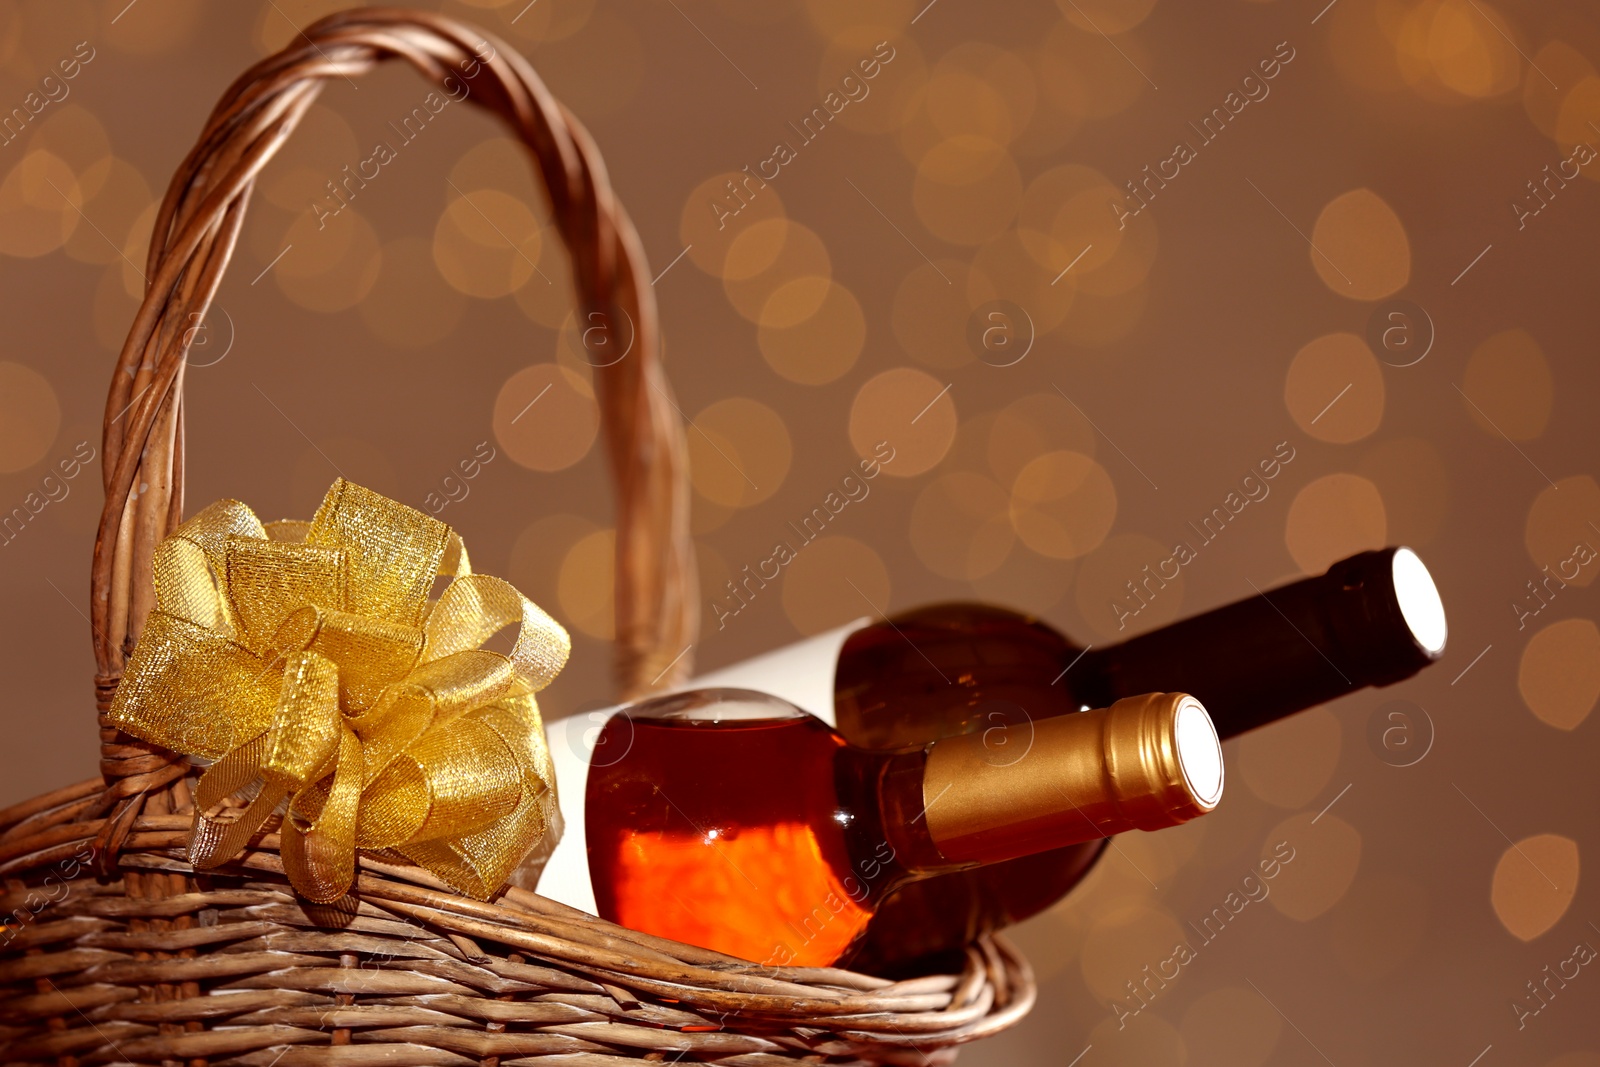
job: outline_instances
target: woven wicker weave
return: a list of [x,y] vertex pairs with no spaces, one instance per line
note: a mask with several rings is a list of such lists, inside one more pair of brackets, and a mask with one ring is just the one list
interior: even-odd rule
[[530,148],[570,255],[580,311],[628,323],[636,341],[627,358],[596,369],[617,502],[618,674],[627,693],[684,677],[696,618],[682,426],[660,367],[655,306],[636,232],[615,199],[591,139],[513,50],[471,26],[422,12],[368,9],[325,18],[230,87],[172,182],[154,226],[146,295],[112,378],[104,431],[106,503],[94,551],[91,605],[104,776],[0,811],[0,1063],[202,1065],[532,1064],[587,1067],[643,1060],[741,1065],[946,1062],[958,1045],[1012,1025],[1033,1004],[1034,984],[1026,963],[997,937],[971,946],[964,973],[893,982],[834,969],[769,968],[621,928],[518,888],[488,904],[459,896],[420,869],[363,859],[352,895],[333,907],[298,901],[284,876],[273,824],[236,863],[199,877],[184,860],[192,810],[188,760],[110,729],[104,715],[151,602],[151,551],[183,513],[182,381],[188,328],[209,307],[239,234],[254,181],[331,77],[348,78],[395,57],[441,84],[488,43],[469,98],[501,116]]

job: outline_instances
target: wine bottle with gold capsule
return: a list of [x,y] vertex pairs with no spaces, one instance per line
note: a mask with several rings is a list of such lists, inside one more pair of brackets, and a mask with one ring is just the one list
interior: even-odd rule
[[[1430,573],[1414,551],[1401,547],[1361,553],[1334,564],[1329,570],[1109,646],[1080,647],[1037,618],[984,604],[937,604],[876,621],[867,619],[698,678],[690,684],[753,686],[782,696],[831,722],[852,745],[889,749],[975,731],[995,746],[1024,747],[1037,723],[1144,692],[1190,692],[1205,703],[1224,739],[1369,686],[1387,685],[1412,676],[1442,655],[1446,638],[1445,611]],[[957,951],[976,933],[1020,921],[1059,900],[1093,865],[1106,841],[1097,838],[1058,850],[908,885],[880,906],[851,965],[888,974],[919,956]]]
[[1211,811],[1221,798],[1224,777],[1219,739],[1202,704],[1185,694],[1152,694],[1120,700],[1108,708],[1039,722],[1026,753],[995,752],[981,734],[958,735],[896,752],[854,747],[821,720],[773,696],[745,690],[711,689],[674,694],[627,706],[598,724],[571,719],[552,724],[550,736],[567,830],[539,880],[539,892],[627,926],[771,966],[826,966],[853,952],[882,901],[901,885],[1135,829],[1158,831]]

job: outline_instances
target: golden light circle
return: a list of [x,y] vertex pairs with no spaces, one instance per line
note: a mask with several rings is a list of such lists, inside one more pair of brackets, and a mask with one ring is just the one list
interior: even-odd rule
[[1080,410],[1057,392],[1028,394],[1010,403],[997,414],[987,436],[985,459],[995,478],[1003,485],[1012,485],[1023,467],[1040,455],[1052,451],[1065,450],[1092,457],[1095,453],[1098,439],[1092,425]]
[[1078,611],[1095,636],[1105,640],[1123,640],[1177,620],[1183,606],[1185,579],[1181,568],[1167,562],[1173,558],[1173,545],[1164,545],[1145,534],[1121,533],[1108,537],[1101,546],[1081,561],[1075,594]]
[[[538,262],[538,271],[512,294],[520,310],[529,319],[549,329],[570,328],[576,321],[574,306],[576,298],[570,270],[570,258],[559,232],[552,226],[545,226],[540,241],[542,254]],[[584,361],[594,361],[592,355]],[[581,339],[576,346],[581,347]]]
[[1071,314],[1052,331],[1055,337],[1068,344],[1089,348],[1108,346],[1127,337],[1139,326],[1149,299],[1148,287],[1141,285],[1111,296],[1102,296],[1090,290],[1091,280],[1106,273],[1102,271],[1083,279]]
[[458,290],[443,284],[435,266],[431,243],[415,237],[403,237],[383,245],[378,277],[371,291],[358,307],[363,319],[374,335],[387,344],[403,348],[425,348],[446,338],[454,331],[465,310],[465,300]]
[[933,572],[949,579],[970,580],[989,575],[1004,563],[1016,538],[1009,519],[1009,496],[999,484],[979,474],[954,471],[929,482],[919,494],[911,512],[910,542],[919,559]]
[[1495,914],[1507,931],[1523,942],[1531,941],[1550,930],[1567,912],[1577,891],[1580,871],[1580,850],[1576,841],[1561,835],[1546,833],[1523,838],[1508,847],[1498,861],[1492,879],[1490,897]]
[[542,251],[542,233],[539,223],[525,203],[498,189],[478,188],[453,196],[436,223],[433,238],[433,258],[442,277],[453,287],[465,294],[487,300],[509,295],[536,276]]
[[1519,84],[1522,63],[1510,38],[1517,30],[1505,22],[1486,0],[1445,0],[1437,5],[1427,32],[1427,57],[1435,77],[1446,87],[1470,98],[1483,98],[1514,90]]
[[1222,986],[1207,991],[1192,1001],[1182,1017],[1180,1032],[1189,1053],[1187,1067],[1260,1067],[1267,1062],[1276,1048],[1284,1030],[1282,1017],[1258,992],[1242,986]]
[[1450,476],[1442,456],[1432,442],[1422,438],[1399,438],[1375,444],[1363,456],[1356,471],[1377,485],[1385,505],[1390,543],[1420,547],[1433,543],[1449,514]]
[[139,305],[138,298],[126,292],[121,279],[121,270],[115,265],[103,272],[95,287],[91,314],[95,340],[106,352],[119,354]]
[[945,137],[968,133],[986,137],[1002,144],[1008,144],[1030,123],[1038,96],[1034,76],[1027,63],[1015,53],[986,42],[968,41],[946,52],[936,64],[926,84],[922,98],[924,110],[932,128]]
[[757,319],[758,326],[779,330],[792,329],[816,315],[829,297],[834,285],[830,278],[812,275],[804,275],[783,283],[773,290],[763,303]]
[[298,38],[300,29],[332,13],[346,9],[347,5],[343,0],[275,0],[272,4],[262,6],[256,19],[252,39],[259,53],[264,54],[276,52]]
[[[543,516],[524,527],[513,541],[505,577],[521,592],[536,603],[552,608],[559,603],[558,582],[562,564],[571,548],[582,539],[599,529],[598,524],[584,516],[570,513],[556,513]],[[440,516],[448,521],[449,511]]]
[[[1066,320],[1077,296],[1078,283],[1072,272],[1062,273],[1071,258],[1063,258],[1055,274],[1042,267],[1030,247],[1034,236],[1012,228],[983,245],[974,257],[967,282],[966,295],[969,307],[976,309],[992,301],[1005,300],[1021,307],[1026,313],[1036,334],[1053,330]],[[1065,247],[1055,242],[1053,255],[1066,257]]]
[[105,165],[112,161],[113,155],[109,134],[100,119],[83,106],[70,100],[57,107],[52,107],[34,126],[26,144],[27,151],[43,150],[53,155],[77,176],[79,193],[86,198],[95,197],[111,174]]
[[[1078,235],[1095,231],[1108,238],[1113,231],[1121,235],[1113,254],[1104,262],[1091,262],[1101,246],[1097,243],[1082,250],[1083,259],[1077,262],[1059,255],[1052,261],[1075,274],[1084,269],[1077,282],[1081,295],[1110,298],[1130,294],[1145,283],[1154,264],[1159,247],[1159,230],[1154,213],[1144,212],[1121,228],[1111,225],[1107,203],[1095,192],[1085,192],[1072,198],[1055,218],[1056,247],[1070,248],[1070,226],[1076,226]],[[1108,218],[1100,221],[1101,212]]]
[[449,175],[450,183],[462,189],[498,189],[506,192],[525,204],[542,204],[543,199],[535,180],[534,164],[527,147],[518,140],[506,134],[496,134],[487,137],[463,153],[452,166]]
[[1589,474],[1562,478],[1538,494],[1529,510],[1524,533],[1525,545],[1536,567],[1549,568],[1545,573],[1571,585],[1586,587],[1600,574],[1600,566],[1593,561],[1583,562],[1591,552],[1600,551],[1600,536],[1595,535],[1594,526],[1600,526],[1600,486]]
[[750,25],[768,25],[798,17],[801,9],[800,0],[774,0],[758,5],[752,5],[743,0],[713,0],[719,11],[728,17]]
[[207,6],[202,0],[176,0],[162,4],[160,16],[138,16],[128,12],[125,8],[104,23],[102,30],[106,42],[119,51],[143,57],[161,55],[189,45],[193,40]]
[[1600,1067],[1600,1053],[1585,1051],[1577,1051],[1560,1055],[1546,1063],[1543,1067]]
[[[720,598],[724,605],[723,612],[738,606],[727,604],[727,586],[736,576],[732,568],[724,557],[703,540],[697,538],[694,543],[695,563],[699,589],[709,591],[713,608],[701,612],[701,633],[707,637],[723,628],[724,623],[718,617],[719,613],[715,605]],[[747,576],[742,571],[738,576],[742,582]]]
[[1566,96],[1587,79],[1595,79],[1595,84],[1589,92],[1600,90],[1600,81],[1592,64],[1583,54],[1566,42],[1550,41],[1532,55],[1532,63],[1549,77],[1549,81],[1536,73],[1523,81],[1523,105],[1528,117],[1541,134],[1555,140],[1558,136],[1557,122]]
[[577,540],[563,557],[557,580],[557,596],[564,624],[592,637],[610,641],[614,635],[614,590],[615,534],[613,528],[597,529]]
[[37,258],[59,249],[72,235],[78,224],[84,197],[75,174],[63,160],[46,149],[30,151],[8,173],[0,184],[0,253],[20,258]]
[[1343,734],[1339,719],[1325,708],[1319,707],[1289,717],[1274,725],[1273,729],[1248,732],[1240,739],[1234,764],[1243,781],[1258,798],[1273,806],[1292,810],[1305,807],[1326,788],[1338,764]]
[[[728,263],[743,275],[723,277],[723,290],[736,311],[747,320],[759,324],[766,305],[777,291],[790,283],[805,278],[827,280],[832,279],[832,263],[827,247],[814,231],[798,223],[765,223],[759,234],[749,231],[734,240],[738,248],[730,247]],[[794,314],[809,315],[820,306],[827,291],[815,281],[791,293],[786,302]],[[782,242],[766,266],[748,272],[752,247],[766,244],[781,226]],[[815,301],[808,310],[801,311],[806,293]]]
[[[852,100],[831,121],[856,132],[871,134],[889,134],[901,129],[917,111],[927,81],[928,67],[921,49],[910,38],[886,25],[860,24],[832,34],[820,65],[816,85],[819,100],[831,93],[840,93]],[[804,146],[790,144],[791,150],[803,150]]]
[[1329,46],[1336,70],[1349,83],[1374,92],[1394,92],[1406,89],[1407,83],[1398,66],[1393,22],[1397,19],[1392,7],[1384,11],[1385,17],[1380,19],[1371,8],[1357,9],[1352,5],[1335,5],[1318,25],[1326,28]]
[[[523,40],[543,44],[567,39],[586,27],[595,13],[598,0],[563,0],[559,3],[533,4],[525,7],[519,4],[514,17],[508,17],[505,31]],[[506,8],[505,0],[475,0],[481,6]]]
[[1518,672],[1518,687],[1524,703],[1542,721],[1561,730],[1574,730],[1589,716],[1600,697],[1600,631],[1590,619],[1570,618],[1546,626],[1534,633],[1524,647]]
[[14,362],[0,361],[0,473],[13,473],[27,469],[43,458],[53,444],[59,431],[61,412],[55,390],[45,378],[29,367]]
[[153,204],[153,196],[142,174],[131,164],[120,158],[108,156],[79,173],[85,192],[92,189],[84,206],[84,216],[94,220],[95,226],[77,226],[67,240],[64,249],[68,256],[81,262],[108,265],[121,262],[122,251],[133,231],[134,225]]
[[785,217],[748,221],[729,242],[719,275],[727,280],[742,281],[752,278],[773,266],[787,241],[791,224]]
[[1063,20],[1052,27],[1045,37],[1038,55],[1038,77],[1042,97],[1056,109],[1071,127],[1085,118],[1104,119],[1126,111],[1151,85],[1139,71],[1151,69],[1152,57],[1136,38],[1122,38],[1114,50],[1096,33],[1079,29]]
[[758,332],[758,345],[767,364],[783,378],[801,384],[818,385],[837,380],[854,366],[865,344],[866,324],[859,300],[842,285],[829,281],[822,300],[813,314],[787,325],[770,324],[767,313],[788,287],[777,290],[764,308]]
[[1385,404],[1385,387],[1381,366],[1363,338],[1353,333],[1333,333],[1317,338],[1300,349],[1290,364],[1283,395],[1290,413],[1301,430],[1318,440],[1343,444],[1359,440],[1375,432],[1381,421]]
[[1381,980],[1414,957],[1428,929],[1431,908],[1427,891],[1418,883],[1400,876],[1378,873],[1356,880],[1342,904],[1329,916],[1328,941],[1333,955],[1350,976],[1367,981]]
[[579,462],[592,448],[599,428],[599,409],[591,386],[579,374],[551,362],[528,366],[512,375],[501,387],[493,406],[492,427],[497,442],[512,462],[529,469],[548,472],[565,469]]
[[688,432],[691,480],[697,492],[714,503],[729,508],[747,508],[767,499],[780,488],[789,471],[793,453],[790,435],[781,417],[771,408],[750,398],[732,397],[712,403],[692,419]]
[[[680,215],[679,236],[688,249],[687,258],[707,274],[717,277],[725,276],[726,261],[735,240],[759,223],[786,218],[783,200],[772,183],[762,178],[757,167],[753,165],[746,171],[729,171],[715,174],[699,183],[686,197]],[[781,228],[775,232],[780,238],[787,232]]]
[[1317,274],[1333,292],[1356,300],[1375,301],[1399,291],[1409,282],[1411,267],[1410,244],[1403,224],[1389,205],[1371,189],[1359,188],[1336,197],[1322,209],[1312,231],[1310,257]]
[[1157,0],[1057,0],[1057,6],[1068,21],[1081,30],[1089,33],[1109,35],[1124,33],[1142,23],[1154,8]]
[[[1591,144],[1594,136],[1590,123],[1600,100],[1600,78],[1589,72],[1573,83],[1560,83],[1565,91],[1561,98],[1554,122],[1554,139],[1564,155],[1572,153],[1578,144]],[[1595,181],[1594,167],[1581,167],[1579,173]]]
[[958,135],[976,136],[1007,146],[1016,132],[1007,102],[997,87],[981,76],[949,60],[948,55],[937,64],[915,94],[910,118],[898,134],[899,147],[909,161],[916,163],[941,140]]
[[1070,264],[1073,274],[1080,279],[1112,261],[1128,233],[1128,226],[1119,225],[1110,205],[1127,201],[1128,195],[1097,170],[1080,164],[1053,167],[1036,177],[1026,188],[1017,223],[1031,257],[1053,278]]
[[888,570],[878,553],[861,541],[841,536],[824,536],[798,547],[798,553],[784,569],[781,598],[785,614],[801,634],[814,634],[843,624],[863,615],[874,615],[891,610],[891,585]]
[[1140,976],[1143,967],[1170,958],[1177,943],[1187,940],[1183,928],[1169,911],[1154,904],[1133,904],[1106,910],[1092,921],[1084,940],[1080,964],[1084,980],[1092,996],[1103,1002],[1126,999],[1130,996],[1125,983]]
[[1115,1018],[1105,1018],[1090,1030],[1085,1040],[1087,1044],[1105,1052],[1097,1067],[1184,1067],[1189,1061],[1185,1042],[1173,1025],[1152,1009],[1138,1015],[1138,1022],[1129,1022],[1125,1026]]
[[966,365],[975,359],[967,337],[968,320],[971,313],[965,297],[968,274],[966,265],[955,260],[941,259],[932,263],[922,262],[913,267],[897,288],[891,307],[891,327],[903,351],[918,362],[937,369],[948,370]]
[[952,244],[976,246],[1001,234],[1014,218],[1023,193],[1020,171],[1003,146],[990,138],[963,133],[946,139],[933,147],[919,161],[911,199],[918,216],[931,233]]
[[378,238],[370,223],[353,209],[347,208],[321,228],[315,216],[308,213],[298,215],[283,239],[286,251],[271,272],[280,290],[297,306],[324,313],[338,312],[354,307],[371,291],[381,270],[382,252]]
[[[1338,904],[1352,884],[1360,865],[1362,838],[1359,832],[1336,814],[1306,812],[1289,817],[1267,833],[1261,852],[1263,860],[1274,855],[1282,863],[1267,900],[1282,914],[1297,921],[1305,922],[1317,918]],[[1284,864],[1276,852],[1279,842],[1287,842],[1293,858]]]
[[882,461],[884,473],[899,477],[911,477],[929,470],[945,456],[954,439],[958,420],[955,402],[946,384],[915,368],[903,367],[884,371],[865,381],[855,395],[849,418],[849,438],[858,455],[865,458],[876,456],[881,445],[893,458]]
[[1091,552],[1104,541],[1116,517],[1117,495],[1109,473],[1089,456],[1068,450],[1056,450],[1042,454],[1022,467],[1011,486],[1010,519],[1021,540],[1036,552],[1051,559],[1074,559]]
[[1461,388],[1465,395],[1464,406],[1475,423],[1487,433],[1520,441],[1531,440],[1541,435],[1548,424],[1553,404],[1553,381],[1548,361],[1538,343],[1525,329],[1509,329],[1491,336],[1478,345],[1469,359]]
[[1291,556],[1305,574],[1321,574],[1334,562],[1360,551],[1384,547],[1387,535],[1387,516],[1383,499],[1376,486],[1368,479],[1352,473],[1336,473],[1320,477],[1301,488],[1290,505],[1286,525],[1285,540]]
[[259,194],[269,203],[289,213],[309,212],[313,214],[338,213],[346,202],[360,199],[372,174],[369,164],[367,178],[361,175],[362,164],[369,159],[377,163],[376,145],[361,146],[351,125],[343,115],[324,103],[316,103],[308,109],[291,137],[262,176]]
[[813,27],[825,39],[852,32],[863,26],[870,26],[892,38],[902,36],[917,11],[914,0],[805,0],[805,11]]

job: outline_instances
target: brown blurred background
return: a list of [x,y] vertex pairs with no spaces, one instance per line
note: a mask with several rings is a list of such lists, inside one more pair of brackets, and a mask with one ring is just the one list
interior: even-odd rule
[[[1217,814],[1176,831],[1126,837],[1067,902],[1015,932],[1044,980],[1033,1018],[962,1057],[969,1065],[1600,1064],[1600,970],[1579,962],[1600,946],[1600,900],[1582,862],[1600,854],[1594,709],[1600,681],[1594,578],[1600,571],[1593,236],[1600,228],[1600,19],[1583,5],[1504,0],[1059,1],[1001,7],[964,0],[533,0],[420,3],[475,20],[523,52],[597,138],[659,278],[670,375],[689,418],[705,622],[696,662],[715,667],[871,611],[970,596],[1032,609],[1087,644],[1150,628],[1388,542],[1414,546],[1439,578],[1453,630],[1444,661],[1403,687],[1362,693],[1229,744],[1229,793]],[[261,182],[230,276],[198,337],[188,376],[189,508],[237,495],[266,518],[308,517],[336,473],[439,515],[464,533],[477,569],[509,577],[573,630],[574,657],[543,703],[551,717],[609,697],[610,497],[562,251],[521,158],[486,117],[455,101],[402,131],[428,89],[397,68],[328,90]],[[227,82],[336,4],[313,0],[10,0],[0,11],[0,592],[5,602],[0,804],[95,773],[86,576],[100,497],[99,433],[109,368],[134,313],[155,202]],[[728,578],[759,561],[883,439],[896,458],[758,598],[718,628]],[[1231,891],[1281,841],[1296,858],[1122,1028],[1114,1004]],[[1137,615],[1126,588],[1283,443],[1295,458]],[[345,204],[328,189],[384,142],[393,154]]]

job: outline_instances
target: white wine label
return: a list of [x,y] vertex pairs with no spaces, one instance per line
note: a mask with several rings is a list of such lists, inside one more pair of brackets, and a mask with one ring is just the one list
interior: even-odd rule
[[591,914],[598,914],[588,864],[584,810],[584,800],[587,775],[598,736],[606,721],[619,709],[614,707],[576,715],[547,724],[546,733],[557,785],[558,802],[564,825],[562,834],[543,870],[536,889],[540,894]]
[[851,635],[871,623],[871,619],[864,616],[844,625],[771,652],[765,653],[692,679],[682,688],[693,689],[719,687],[751,689],[779,697],[835,727],[834,686],[838,660],[844,644]]
[[[627,752],[595,752],[603,726],[622,706],[615,706],[546,723],[546,735],[556,777],[558,801],[564,824],[562,835],[542,872],[536,889],[540,894],[591,914],[598,914],[588,861],[584,803],[589,768],[597,762],[621,759]],[[774,695],[835,726],[833,689],[839,655],[848,637],[871,622],[865,617],[794,644],[697,677],[676,690],[741,687]]]

